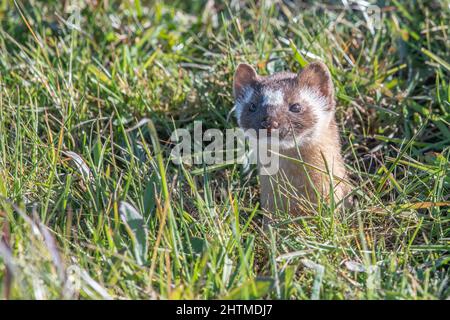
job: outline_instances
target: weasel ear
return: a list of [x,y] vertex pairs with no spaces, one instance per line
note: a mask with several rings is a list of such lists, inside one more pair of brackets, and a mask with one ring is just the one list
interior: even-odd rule
[[315,61],[307,65],[297,76],[297,80],[298,86],[303,88],[306,87],[311,89],[317,92],[322,96],[326,98],[329,109],[334,108],[335,103],[334,100],[334,88],[330,72],[325,64],[319,61]]
[[258,75],[253,67],[244,63],[240,63],[235,71],[234,78],[233,89],[235,100],[242,96],[247,87],[251,86],[257,79]]

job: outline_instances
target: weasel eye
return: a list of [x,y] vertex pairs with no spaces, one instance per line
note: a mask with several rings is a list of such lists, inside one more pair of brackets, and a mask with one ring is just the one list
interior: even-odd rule
[[289,107],[289,111],[296,113],[302,112],[304,108],[300,104],[296,103],[294,104],[293,104]]
[[249,109],[250,112],[255,112],[257,108],[255,104],[253,103],[251,103]]

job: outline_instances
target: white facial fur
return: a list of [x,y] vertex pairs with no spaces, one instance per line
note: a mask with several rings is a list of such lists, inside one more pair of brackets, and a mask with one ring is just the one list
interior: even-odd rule
[[254,92],[253,88],[249,87],[246,87],[244,92],[243,95],[236,100],[235,110],[236,116],[239,126],[241,126],[241,122],[240,121],[242,112],[245,105],[249,102],[252,97]]
[[284,93],[280,90],[274,90],[268,89],[264,91],[263,102],[264,105],[273,105],[275,106],[283,104],[284,100]]
[[329,100],[315,90],[308,88],[302,88],[299,93],[300,97],[305,100],[308,104],[312,106],[312,110],[315,115],[317,119],[317,124],[311,129],[312,133],[310,140],[313,141],[318,138],[324,128],[328,126],[332,117],[333,117],[334,113],[333,111],[330,111],[329,105]]

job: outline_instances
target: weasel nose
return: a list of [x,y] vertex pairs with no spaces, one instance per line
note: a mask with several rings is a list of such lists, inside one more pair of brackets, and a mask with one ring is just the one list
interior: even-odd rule
[[279,127],[279,123],[277,121],[273,121],[268,118],[265,118],[261,123],[262,128],[269,129],[278,129]]

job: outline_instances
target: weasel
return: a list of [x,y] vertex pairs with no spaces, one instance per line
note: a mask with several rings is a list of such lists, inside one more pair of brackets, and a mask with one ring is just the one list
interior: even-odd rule
[[[279,170],[274,174],[263,174],[261,165],[259,164],[261,191],[261,204],[263,209],[271,213],[281,210],[294,214],[304,214],[307,210],[304,206],[316,205],[319,199],[330,201],[332,195],[336,204],[349,193],[350,186],[345,181],[347,176],[341,152],[340,138],[335,118],[335,108],[334,89],[329,69],[321,62],[311,62],[299,73],[282,72],[267,76],[259,76],[254,68],[247,64],[239,64],[234,75],[233,91],[235,99],[235,111],[239,126],[245,131],[252,129],[258,132],[263,128],[269,137],[276,129],[279,137]],[[258,139],[258,134],[252,137]]]

